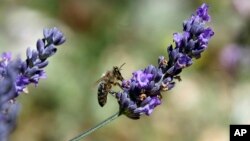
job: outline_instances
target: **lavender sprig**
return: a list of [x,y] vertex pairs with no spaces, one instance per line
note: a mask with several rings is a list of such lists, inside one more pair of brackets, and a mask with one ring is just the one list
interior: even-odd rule
[[122,86],[123,91],[116,93],[115,97],[117,98],[120,108],[120,114],[123,114],[132,119],[139,119],[141,115],[149,115],[153,112],[154,108],[161,104],[162,94],[163,91],[167,91],[171,89],[175,86],[175,79],[180,80],[180,74],[184,68],[191,66],[193,62],[193,58],[197,59],[201,57],[201,53],[205,51],[207,48],[208,43],[210,39],[214,34],[211,28],[205,26],[206,22],[210,21],[210,17],[208,14],[208,5],[202,4],[196,11],[192,16],[183,23],[183,33],[174,33],[174,42],[175,47],[172,45],[168,46],[167,50],[168,52],[168,61],[164,56],[160,56],[158,60],[158,66],[149,65],[147,68],[140,70],[134,72],[131,79],[123,81]]
[[56,53],[57,49],[55,46],[61,45],[65,42],[65,38],[62,33],[56,28],[53,28],[49,29],[44,29],[43,34],[44,32],[44,38],[37,41],[36,49],[32,50],[29,48],[27,49],[26,54],[27,58],[26,61],[22,62],[21,65],[20,70],[21,76],[20,74],[16,81],[17,89],[17,94],[24,92],[26,87],[31,83],[37,85],[39,80],[42,78],[46,78],[45,71],[42,69],[45,68],[48,64],[48,63],[47,59]]
[[183,69],[192,65],[193,63],[193,59],[198,59],[201,57],[201,53],[205,51],[207,48],[208,43],[210,39],[214,34],[213,30],[210,28],[205,26],[206,22],[210,21],[210,16],[208,13],[208,5],[204,3],[197,9],[195,14],[194,14],[188,19],[184,21],[183,26],[183,33],[174,33],[174,45],[168,46],[167,50],[168,56],[168,60],[163,56],[158,57],[158,65],[156,66],[150,65],[144,69],[139,70],[132,73],[132,77],[128,80],[124,80],[121,87],[123,91],[117,92],[113,91],[109,92],[117,99],[119,106],[119,110],[118,115],[116,114],[110,117],[104,121],[87,131],[77,136],[69,141],[78,141],[94,131],[105,125],[121,115],[125,115],[132,119],[139,119],[141,115],[149,115],[153,112],[154,108],[161,104],[162,92],[170,90],[175,86],[176,82],[175,80],[181,80],[179,75]]
[[37,86],[40,79],[46,77],[44,69],[48,64],[47,59],[56,53],[57,49],[55,46],[61,45],[65,42],[65,38],[62,33],[56,28],[51,28],[49,29],[44,29],[44,38],[38,39],[36,49],[31,50],[30,48],[27,49],[26,54],[27,57],[25,61],[23,61],[19,58],[14,60],[13,61],[11,57],[11,53],[3,53],[1,57],[0,64],[0,137],[1,141],[7,141],[8,137],[10,133],[14,128],[17,115],[19,108],[19,104],[14,100],[23,92],[27,92],[27,86],[32,83]]

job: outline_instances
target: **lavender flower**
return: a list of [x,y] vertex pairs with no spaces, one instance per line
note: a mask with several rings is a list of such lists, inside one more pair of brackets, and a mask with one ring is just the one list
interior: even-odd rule
[[175,47],[172,45],[168,46],[167,50],[168,52],[168,61],[164,56],[160,56],[158,60],[158,66],[149,65],[147,68],[140,70],[134,72],[132,78],[128,80],[124,80],[122,84],[122,91],[115,94],[116,99],[117,98],[120,108],[120,114],[123,114],[130,118],[135,119],[139,119],[141,115],[150,115],[154,109],[156,107],[161,104],[161,99],[162,97],[161,92],[166,91],[172,89],[175,85],[175,79],[180,81],[180,77],[179,75],[184,68],[191,66],[193,62],[192,59],[193,58],[197,59],[201,57],[201,53],[207,49],[207,46],[210,39],[214,34],[211,28],[205,26],[206,22],[210,21],[210,17],[208,14],[208,5],[202,4],[191,17],[183,23],[183,33],[174,33],[174,39]]
[[38,40],[37,42],[36,49],[31,50],[30,48],[27,49],[26,54],[27,57],[25,61],[23,61],[19,58],[14,60],[13,61],[11,57],[11,53],[3,53],[0,62],[0,140],[3,141],[7,140],[10,133],[14,128],[17,115],[19,107],[15,100],[16,97],[23,92],[27,92],[27,86],[32,83],[37,86],[40,79],[46,77],[44,69],[48,64],[47,58],[55,54],[57,50],[56,46],[63,44],[65,42],[65,38],[62,33],[56,28],[52,28],[50,29],[44,29],[44,38]]
[[47,58],[55,54],[57,50],[58,49],[54,46],[60,45],[65,42],[65,38],[61,32],[56,28],[51,28],[53,29],[44,29],[44,38],[37,41],[37,48],[33,50],[29,48],[27,49],[26,54],[27,58],[26,61],[22,62],[20,68],[20,74],[17,78],[16,83],[17,91],[17,95],[25,91],[25,88],[31,83],[37,85],[40,79],[42,78],[46,78],[46,75],[44,70],[43,70],[48,64]]
[[[168,46],[167,50],[168,56],[168,60],[163,56],[158,57],[158,66],[150,65],[144,69],[139,70],[132,73],[132,76],[129,80],[119,79],[117,77],[122,77],[119,71],[122,68],[118,69],[119,75],[117,76],[106,76],[109,78],[113,78],[109,80],[111,81],[105,82],[110,84],[108,89],[104,87],[104,83],[100,83],[98,88],[98,92],[108,92],[117,99],[119,106],[119,111],[105,120],[95,126],[71,139],[70,141],[78,141],[82,139],[93,132],[109,123],[121,115],[125,115],[132,119],[139,119],[141,115],[150,115],[157,106],[161,104],[162,95],[161,92],[171,90],[175,85],[175,79],[180,81],[181,79],[179,75],[184,68],[191,66],[193,62],[192,60],[193,58],[197,59],[201,57],[201,53],[207,48],[208,43],[210,39],[214,34],[211,28],[205,27],[206,22],[210,21],[210,17],[208,14],[208,7],[206,4],[202,4],[191,17],[183,23],[183,33],[174,33],[174,39],[175,47],[172,45]],[[112,85],[118,85],[118,79],[122,81],[121,87],[122,91],[117,92],[112,90]]]
[[3,141],[8,141],[8,137],[11,132],[15,129],[16,125],[16,119],[19,112],[20,107],[18,103],[17,102],[11,103],[13,102],[7,102],[1,107],[0,120],[0,140]]

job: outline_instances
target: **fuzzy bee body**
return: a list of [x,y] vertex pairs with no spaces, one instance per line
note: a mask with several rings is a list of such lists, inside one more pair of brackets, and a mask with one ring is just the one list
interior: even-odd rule
[[102,107],[106,104],[107,100],[107,96],[110,91],[112,87],[113,86],[109,83],[104,82],[106,81],[101,81],[98,86],[98,94],[97,92],[98,102],[101,107]]
[[113,85],[117,85],[121,87],[120,83],[117,81],[123,81],[123,78],[120,72],[121,68],[124,64],[119,67],[119,68],[116,66],[113,67],[113,70],[108,71],[97,81],[98,85],[98,90],[97,94],[98,100],[99,105],[102,107],[106,104],[107,100],[107,96],[111,91],[111,89]]

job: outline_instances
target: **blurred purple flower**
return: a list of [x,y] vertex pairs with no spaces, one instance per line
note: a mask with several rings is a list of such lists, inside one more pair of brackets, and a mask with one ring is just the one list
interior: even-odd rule
[[249,0],[232,0],[233,5],[237,12],[242,16],[246,18],[249,18],[250,16],[250,4]]
[[54,47],[65,42],[65,38],[62,33],[56,27],[51,29],[44,29],[44,38],[37,41],[37,48],[33,50],[29,48],[27,49],[26,54],[27,57],[25,61],[23,61],[19,58],[14,60],[11,57],[11,53],[2,53],[0,61],[0,140],[3,141],[8,140],[8,137],[11,131],[14,129],[17,115],[18,113],[19,105],[15,101],[16,97],[23,92],[26,92],[27,86],[32,83],[37,85],[40,79],[45,77],[45,73],[44,69],[48,64],[47,58],[53,55],[58,50]]
[[250,69],[250,58],[249,53],[250,55],[250,50],[249,46],[244,46],[236,44],[230,44],[226,46],[221,50],[220,57],[220,62],[222,69],[226,71],[229,75],[235,76],[243,67],[245,71]]
[[15,129],[16,125],[16,119],[19,112],[20,106],[17,102],[11,103],[12,102],[7,102],[3,104],[5,105],[0,105],[2,106],[1,110],[0,119],[0,140],[3,141],[8,141],[9,134]]
[[226,70],[231,73],[235,73],[235,68],[236,70],[238,66],[241,58],[242,52],[241,48],[236,45],[230,45],[223,48],[222,52],[221,50],[220,59],[220,63],[222,67]]

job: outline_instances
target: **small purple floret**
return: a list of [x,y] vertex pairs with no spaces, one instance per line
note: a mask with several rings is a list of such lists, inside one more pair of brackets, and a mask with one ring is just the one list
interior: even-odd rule
[[203,3],[196,11],[196,14],[205,21],[210,21],[210,15],[208,13],[208,8],[209,8],[207,4]]

